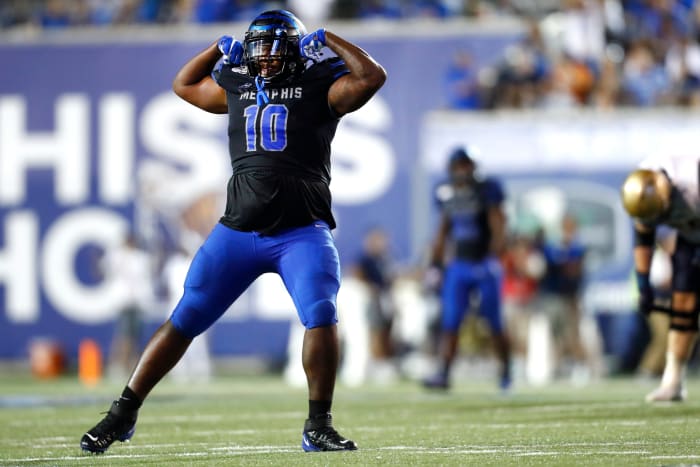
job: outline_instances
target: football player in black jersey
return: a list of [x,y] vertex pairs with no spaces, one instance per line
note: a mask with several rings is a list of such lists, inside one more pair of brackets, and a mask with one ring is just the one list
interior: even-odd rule
[[[454,150],[450,156],[448,166],[449,181],[437,187],[436,196],[441,212],[441,220],[432,249],[433,274],[443,275],[441,295],[442,301],[440,362],[438,372],[422,382],[425,387],[439,389],[448,389],[451,365],[457,354],[459,330],[466,314],[471,307],[474,296],[478,292],[480,313],[488,322],[492,332],[495,349],[501,364],[500,388],[504,390],[509,389],[511,383],[510,368],[510,345],[503,325],[501,305],[502,272],[499,260],[505,245],[505,214],[502,207],[505,196],[500,183],[494,178],[479,179],[475,174],[476,163],[472,157],[473,149],[459,148]],[[454,251],[442,274],[435,271],[443,269],[447,255],[448,242]]]
[[[210,327],[257,277],[270,271],[280,275],[295,304],[300,320],[306,327],[302,358],[308,381],[309,414],[303,428],[302,447],[305,451],[357,450],[356,443],[339,435],[332,426],[331,407],[338,361],[336,302],[340,276],[339,258],[330,230],[336,226],[331,212],[330,177],[330,147],[340,117],[363,106],[385,82],[386,71],[361,48],[322,28],[308,35],[302,22],[288,11],[276,10],[262,13],[253,20],[242,43],[226,35],[187,62],[174,78],[173,91],[182,99],[206,111],[229,115],[228,135],[232,170],[225,213],[193,259],[186,279],[184,295],[168,320],[157,330],[145,348],[120,398],[114,401],[106,417],[81,438],[81,449],[91,452],[103,452],[115,441],[126,441],[133,435],[139,407],[152,389],[183,355],[192,339]],[[334,52],[329,59],[322,53],[324,46]]]
[[[660,385],[646,396],[646,402],[681,402],[687,399],[686,377],[687,365],[697,342],[700,313],[700,191],[698,180],[700,169],[700,158],[688,155],[654,155],[643,160],[637,169],[631,172],[623,183],[621,191],[623,206],[633,220],[634,230],[634,242],[633,257],[638,293],[638,309],[645,316],[662,308],[670,317],[667,339],[665,365]],[[676,230],[676,244],[671,258],[672,270],[670,306],[662,307],[656,301],[650,277],[652,262],[655,250],[657,231],[662,225]]]

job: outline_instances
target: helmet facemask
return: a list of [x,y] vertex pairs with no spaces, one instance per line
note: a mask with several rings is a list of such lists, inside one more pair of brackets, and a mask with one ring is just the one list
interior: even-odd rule
[[288,71],[287,56],[288,44],[286,31],[278,29],[274,35],[268,34],[261,34],[257,38],[247,41],[245,45],[245,51],[246,61],[249,71],[252,76],[260,76],[265,79],[272,79],[286,74],[285,71]]
[[472,160],[464,159],[450,161],[449,168],[449,178],[453,185],[458,186],[464,186],[472,184],[475,179],[475,165]]
[[299,38],[305,33],[305,29],[300,21],[290,13],[283,10],[278,10],[263,13],[255,19],[246,33],[244,41],[244,57],[250,76],[259,77],[267,81],[272,80],[283,79],[301,70],[302,66],[298,48]]

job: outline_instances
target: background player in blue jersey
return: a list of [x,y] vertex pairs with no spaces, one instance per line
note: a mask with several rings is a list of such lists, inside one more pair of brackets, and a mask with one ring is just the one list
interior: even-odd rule
[[[475,176],[476,163],[464,148],[458,148],[450,155],[448,169],[450,181],[437,187],[436,196],[441,209],[441,220],[433,246],[431,259],[434,267],[442,269],[448,255],[449,260],[444,268],[442,283],[442,327],[440,347],[440,367],[435,375],[424,381],[425,387],[445,389],[449,386],[450,367],[457,353],[459,330],[466,314],[478,298],[479,307],[482,315],[490,324],[496,351],[502,366],[500,384],[503,389],[510,387],[510,349],[501,314],[501,292],[502,272],[498,257],[503,251],[505,240],[505,214],[502,207],[504,194],[499,182],[490,178],[480,179]],[[451,248],[447,256],[448,243]]]
[[[330,230],[336,226],[330,208],[330,146],[340,117],[363,106],[385,82],[386,72],[365,51],[323,28],[309,34],[299,19],[285,10],[263,12],[253,20],[242,43],[226,35],[187,62],[174,78],[173,90],[182,99],[210,113],[229,114],[229,147],[233,172],[229,181],[226,212],[194,257],[186,279],[184,294],[169,319],[155,332],[141,356],[120,398],[114,401],[106,417],[81,438],[81,449],[91,452],[103,452],[114,442],[132,438],[140,405],[153,388],[184,354],[192,339],[210,327],[257,277],[270,271],[280,275],[295,304],[299,317],[306,328],[302,358],[308,381],[309,413],[303,429],[302,446],[305,451],[357,450],[356,443],[339,435],[332,426],[331,407],[339,355],[336,325],[336,297],[339,287],[340,269],[337,251]],[[335,55],[324,60],[323,47],[328,47]]]

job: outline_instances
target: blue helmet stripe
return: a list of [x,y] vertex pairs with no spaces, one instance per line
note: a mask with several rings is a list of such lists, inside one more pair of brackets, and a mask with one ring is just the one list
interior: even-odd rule
[[[295,15],[286,10],[274,10],[268,11],[262,13],[255,18],[248,30],[251,31],[267,30],[272,26],[282,24],[288,28],[300,30],[300,35],[307,33],[305,27]],[[261,21],[271,21],[271,24],[263,25],[255,24]]]

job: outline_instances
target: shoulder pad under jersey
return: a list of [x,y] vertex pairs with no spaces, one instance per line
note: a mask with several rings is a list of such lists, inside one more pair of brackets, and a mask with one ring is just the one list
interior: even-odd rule
[[333,56],[332,57],[326,58],[318,62],[309,61],[303,74],[308,78],[327,78],[334,81],[345,74],[350,73],[341,57]]
[[498,179],[487,177],[481,181],[482,187],[484,191],[486,199],[491,203],[496,204],[503,202],[505,198],[505,194],[502,185]]

